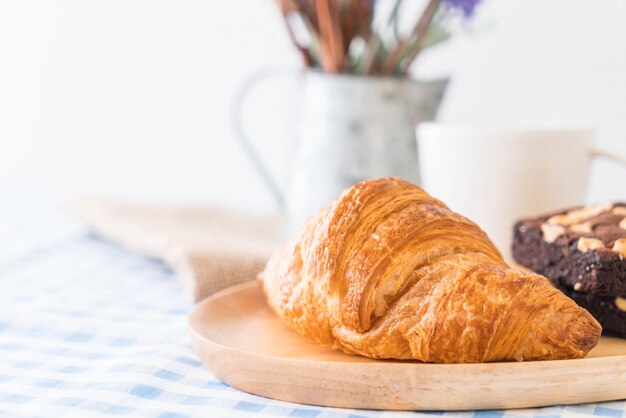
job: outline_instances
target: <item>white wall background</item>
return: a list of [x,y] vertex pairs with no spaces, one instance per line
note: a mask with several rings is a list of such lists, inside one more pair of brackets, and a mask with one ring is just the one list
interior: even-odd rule
[[[260,211],[273,208],[273,202],[235,142],[228,115],[235,89],[248,74],[269,66],[294,67],[298,65],[271,0],[5,0],[0,3],[0,192],[43,192],[62,197],[83,193],[131,197],[139,199],[207,202]],[[473,34],[423,55],[417,74],[426,77],[452,75],[454,80],[439,117],[451,121],[532,121],[556,119],[588,122],[598,127],[598,145],[626,154],[626,1],[619,0],[484,0]],[[284,122],[292,117],[294,83],[274,81],[260,88],[246,108],[248,129],[255,135],[278,175],[285,177],[289,128]],[[594,163],[589,200],[626,199],[626,171],[610,163]]]

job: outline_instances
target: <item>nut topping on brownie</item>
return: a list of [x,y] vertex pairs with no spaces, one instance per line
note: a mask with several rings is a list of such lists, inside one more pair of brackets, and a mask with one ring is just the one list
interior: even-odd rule
[[596,204],[598,205],[586,206],[580,209],[571,210],[563,214],[554,215],[547,220],[547,223],[552,224],[556,224],[566,226],[577,224],[603,213],[611,211],[613,208],[613,204]]
[[592,227],[591,223],[587,222],[583,222],[585,223],[575,224],[570,226],[570,230],[574,232],[585,233],[591,233],[592,231]]
[[515,227],[513,249],[513,256],[517,262],[537,272],[570,289],[606,296],[626,296],[626,203],[606,203],[581,207],[550,214],[532,219],[520,220]]
[[604,248],[611,249],[618,238],[626,237],[626,218],[623,217],[622,212],[626,212],[626,207],[619,204],[604,203],[571,210],[547,217],[541,225],[541,229],[544,241],[548,243],[553,243],[562,236],[566,239],[578,238],[578,250],[582,252]]
[[622,258],[626,256],[626,238],[621,238],[616,240],[612,248],[613,251],[619,253]]
[[576,208],[535,218],[519,221],[515,226],[513,246],[513,256],[518,263],[548,277],[562,291],[591,313],[601,324],[605,332],[626,338],[626,203],[594,205]]
[[583,253],[589,251],[601,248],[605,248],[604,244],[601,240],[593,238],[586,238],[582,237],[578,239],[577,246],[578,251],[583,252]]
[[619,215],[626,216],[626,207],[624,207],[618,206],[613,209],[613,213],[617,215]]
[[541,225],[541,229],[543,236],[543,238],[546,242],[551,243],[555,242],[557,238],[564,234],[566,230],[563,226],[545,223]]

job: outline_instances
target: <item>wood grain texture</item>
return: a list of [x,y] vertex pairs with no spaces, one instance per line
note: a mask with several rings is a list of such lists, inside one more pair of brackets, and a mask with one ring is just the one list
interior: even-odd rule
[[476,364],[429,364],[412,361],[377,360],[340,353],[306,340],[288,328],[270,311],[257,284],[251,281],[217,293],[197,306],[189,318],[193,345],[206,366],[222,381],[243,391],[281,400],[309,404],[353,408],[406,410],[456,410],[501,409],[594,402],[626,398],[626,340],[604,337],[585,359],[527,362]]

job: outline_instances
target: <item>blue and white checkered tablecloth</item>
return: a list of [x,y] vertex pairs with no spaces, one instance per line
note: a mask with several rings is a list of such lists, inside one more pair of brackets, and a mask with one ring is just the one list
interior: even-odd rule
[[[174,418],[193,417],[372,417],[389,418],[418,416],[425,413],[354,410],[308,406],[273,400],[241,392],[222,383],[203,367],[191,347],[185,318],[192,307],[170,270],[160,262],[131,253],[94,236],[80,223],[67,217],[44,200],[0,197],[0,416],[12,417],[117,416]],[[495,417],[508,416],[556,417],[589,415],[615,417],[624,417],[625,401],[523,410],[450,413],[431,412],[427,415]]]

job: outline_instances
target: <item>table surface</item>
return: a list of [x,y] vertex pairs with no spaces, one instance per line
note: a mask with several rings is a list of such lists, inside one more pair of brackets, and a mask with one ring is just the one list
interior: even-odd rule
[[301,405],[268,399],[242,392],[222,383],[203,367],[190,344],[186,319],[192,305],[170,270],[159,261],[142,257],[96,237],[80,222],[69,217],[44,198],[0,196],[0,346],[0,417],[118,416],[176,418],[191,417],[410,417],[424,415],[495,417],[625,416],[626,401],[506,411],[453,412],[401,412],[352,410]]

